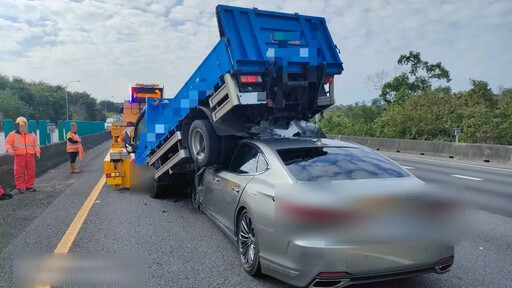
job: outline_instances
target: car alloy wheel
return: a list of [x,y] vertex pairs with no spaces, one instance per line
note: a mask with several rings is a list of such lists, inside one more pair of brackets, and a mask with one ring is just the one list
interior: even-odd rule
[[244,211],[240,217],[238,228],[238,248],[244,270],[251,275],[259,274],[259,252],[258,243],[253,224],[252,220],[248,212]]

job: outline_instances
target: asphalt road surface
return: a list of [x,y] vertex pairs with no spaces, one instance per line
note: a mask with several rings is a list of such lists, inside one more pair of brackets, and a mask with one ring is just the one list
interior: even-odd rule
[[[186,197],[180,196],[158,200],[150,198],[147,192],[140,189],[114,191],[105,185],[101,190],[71,246],[69,253],[108,255],[123,252],[134,252],[142,256],[144,287],[290,287],[284,283],[269,277],[252,278],[243,272],[235,248],[223,233],[203,214],[193,209]],[[397,154],[387,154],[393,159],[424,181],[435,184],[465,196],[481,208],[469,216],[477,230],[475,235],[459,244],[456,249],[456,260],[451,272],[444,275],[429,275],[350,287],[512,287],[512,169],[474,163],[463,163],[438,159]],[[15,196],[12,200],[0,202],[0,287],[12,287],[13,260],[18,251],[35,251],[52,253],[61,240],[80,209],[102,176],[102,160],[109,147],[105,144],[88,152],[82,165],[83,173],[71,176],[64,165],[40,177],[36,183],[39,188],[38,192]]]

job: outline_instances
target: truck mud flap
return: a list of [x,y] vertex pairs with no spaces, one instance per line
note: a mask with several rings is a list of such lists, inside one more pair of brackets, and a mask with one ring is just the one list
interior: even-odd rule
[[221,117],[230,111],[235,105],[240,105],[239,92],[238,86],[236,80],[231,74],[227,73],[224,76],[225,83],[213,96],[209,98],[209,104],[212,109],[213,113],[212,114],[214,122],[218,121]]
[[171,173],[170,169],[175,165],[189,158],[190,157],[188,149],[181,149],[183,150],[179,150],[179,152],[174,155],[164,164],[155,172],[155,179],[157,179],[163,174],[168,171]]
[[181,133],[178,131],[163,145],[158,150],[158,151],[151,156],[147,164],[149,165],[153,165],[161,156],[173,146],[178,143],[178,141],[182,139]]
[[324,96],[318,97],[317,104],[317,106],[330,106],[335,104],[334,93],[334,82],[332,81],[330,82],[329,83],[329,90],[326,96]]

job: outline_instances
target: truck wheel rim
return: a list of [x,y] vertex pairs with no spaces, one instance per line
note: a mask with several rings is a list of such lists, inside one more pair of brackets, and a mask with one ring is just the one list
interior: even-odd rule
[[198,129],[197,129],[193,131],[192,137],[192,141],[191,145],[193,150],[192,152],[196,157],[199,160],[203,159],[205,155],[205,142],[203,133]]
[[256,253],[255,234],[254,229],[252,224],[252,220],[249,215],[250,214],[245,213],[242,217],[239,230],[238,241],[239,252],[241,257],[242,262],[244,267],[248,269],[252,267],[254,259]]

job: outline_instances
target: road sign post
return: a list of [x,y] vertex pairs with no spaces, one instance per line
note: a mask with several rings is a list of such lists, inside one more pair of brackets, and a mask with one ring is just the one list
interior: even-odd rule
[[455,128],[454,130],[454,134],[456,138],[456,143],[459,143],[459,137],[461,134],[461,129],[459,128]]

